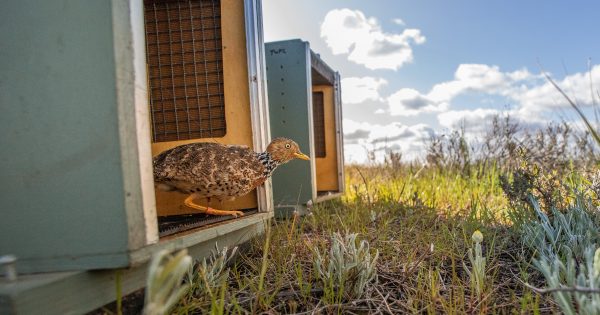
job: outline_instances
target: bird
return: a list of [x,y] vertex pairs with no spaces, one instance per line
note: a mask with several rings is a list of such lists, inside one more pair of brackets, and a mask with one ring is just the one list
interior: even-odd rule
[[176,191],[190,195],[184,200],[184,205],[210,215],[233,215],[234,217],[243,216],[243,212],[235,210],[220,210],[197,204],[193,200],[203,198],[215,198],[219,200],[231,200],[247,194],[266,181],[277,167],[294,159],[311,160],[308,156],[301,152],[299,146],[295,141],[285,138],[275,138],[268,145],[265,152],[255,152],[247,146],[241,145],[227,145],[209,142],[200,142],[181,145],[162,152],[153,158],[153,169],[154,181],[157,188],[164,191]]

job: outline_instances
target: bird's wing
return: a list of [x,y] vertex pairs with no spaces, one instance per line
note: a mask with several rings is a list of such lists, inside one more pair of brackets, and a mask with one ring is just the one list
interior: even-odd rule
[[[163,152],[154,158],[153,163],[155,181],[191,181],[194,175],[207,176],[211,170],[210,166],[211,162],[211,158],[215,155],[215,146],[209,143],[194,143],[190,144],[184,145]],[[198,172],[201,174],[193,174]]]
[[154,173],[156,182],[165,182],[184,191],[190,191],[199,188],[207,194],[214,196],[237,196],[245,194],[260,185],[264,180],[265,167],[260,161],[257,154],[245,146],[228,146],[212,143],[195,143],[175,148],[162,153],[154,159]]
[[228,148],[236,149],[249,150],[250,150],[249,146],[247,145],[227,145]]
[[262,170],[262,165],[258,160],[255,153],[246,146],[227,146],[227,147],[219,151],[214,155],[210,164],[215,168],[215,170],[212,175],[215,180],[223,182],[240,182],[244,183],[248,180],[251,180],[257,176]]

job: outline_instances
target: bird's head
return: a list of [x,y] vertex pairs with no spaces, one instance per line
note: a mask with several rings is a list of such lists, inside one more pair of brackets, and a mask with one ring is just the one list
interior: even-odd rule
[[301,152],[297,143],[292,140],[285,138],[276,138],[271,141],[267,148],[266,152],[270,154],[272,159],[280,164],[285,163],[295,158],[305,160],[309,160],[309,157]]

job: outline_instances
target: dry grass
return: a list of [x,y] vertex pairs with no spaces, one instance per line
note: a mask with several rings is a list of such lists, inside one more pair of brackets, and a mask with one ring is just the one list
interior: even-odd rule
[[[397,314],[401,313],[486,314],[506,313],[539,314],[562,312],[552,295],[533,288],[547,288],[548,284],[537,263],[540,254],[527,242],[523,227],[536,224],[539,219],[528,202],[533,196],[548,208],[569,209],[577,199],[574,195],[584,192],[585,199],[596,194],[595,203],[590,209],[600,206],[600,180],[588,176],[597,173],[597,144],[590,133],[574,131],[566,124],[553,125],[532,133],[521,128],[508,118],[498,118],[478,147],[467,143],[461,132],[431,141],[425,166],[419,163],[402,163],[400,154],[389,152],[384,164],[346,167],[346,195],[340,200],[318,204],[311,215],[288,221],[273,221],[268,225],[264,236],[253,241],[230,267],[227,275],[208,295],[190,291],[174,312],[180,314],[208,313],[219,314]],[[486,263],[476,289],[472,284],[469,270],[474,270],[467,253],[476,246],[470,237],[476,229],[484,235],[481,251]],[[375,263],[376,276],[366,272]]]
[[[463,178],[457,174],[431,169],[403,169],[392,172],[383,169],[362,167],[348,170],[350,192],[341,200],[317,205],[312,214],[294,221],[273,221],[265,236],[252,242],[230,268],[228,280],[218,287],[219,296],[191,295],[183,299],[175,313],[224,313],[231,314],[324,313],[396,314],[401,313],[544,313],[557,311],[550,297],[537,294],[525,286],[524,282],[543,287],[542,276],[531,266],[531,253],[520,245],[519,238],[497,213],[503,213],[508,205],[503,195],[496,178],[488,177],[477,179]],[[360,240],[367,241],[373,254],[379,252],[376,268],[377,280],[369,283],[361,297],[348,298],[340,286],[323,283],[314,268],[315,252],[327,253],[331,245],[331,235],[337,232],[344,234],[357,233]],[[484,233],[483,252],[487,261],[485,290],[479,296],[471,289],[470,280],[465,268],[471,268],[467,253],[472,246],[471,235],[477,228]]]

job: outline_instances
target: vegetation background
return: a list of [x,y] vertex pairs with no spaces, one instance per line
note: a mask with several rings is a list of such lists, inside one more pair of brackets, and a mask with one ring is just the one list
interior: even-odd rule
[[266,234],[242,249],[216,250],[211,260],[192,263],[185,253],[163,253],[155,258],[149,273],[144,312],[148,314],[280,314],[366,314],[443,313],[600,314],[600,184],[598,120],[592,121],[582,114],[582,127],[578,128],[566,123],[554,123],[541,130],[529,130],[508,116],[498,116],[483,138],[469,141],[460,130],[430,140],[426,157],[420,161],[403,161],[401,152],[387,151],[384,163],[346,166],[346,193],[343,199],[317,204],[307,216],[272,222],[266,226]]

